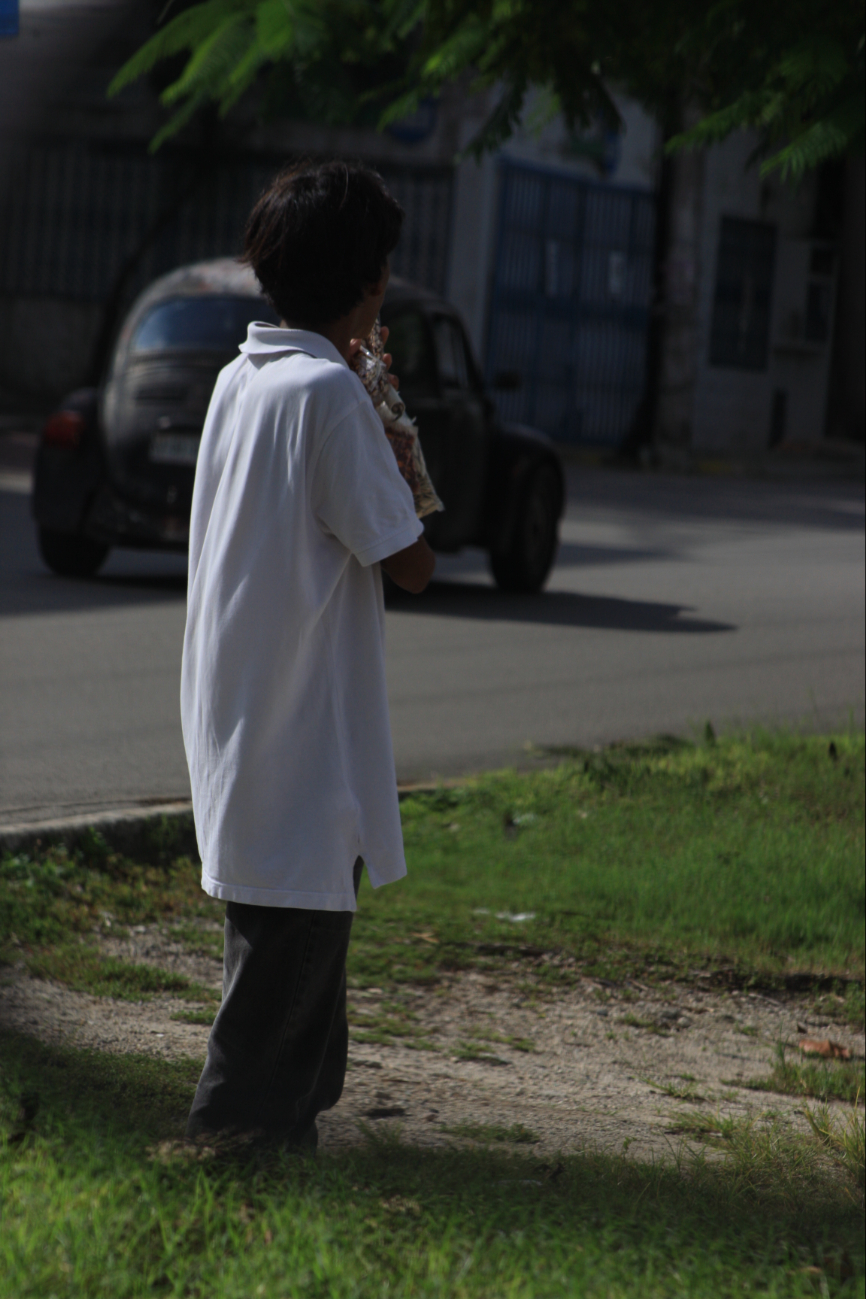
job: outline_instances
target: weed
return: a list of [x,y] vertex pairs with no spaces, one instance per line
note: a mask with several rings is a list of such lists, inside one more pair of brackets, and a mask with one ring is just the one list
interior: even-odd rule
[[864,1098],[864,1063],[855,1061],[831,1060],[791,1060],[786,1056],[784,1044],[778,1043],[771,1073],[767,1078],[739,1082],[739,1086],[753,1090],[809,1097],[824,1101],[834,1100],[855,1103]]
[[26,964],[29,972],[38,977],[57,980],[78,991],[130,1001],[146,1000],[157,994],[177,994],[188,1000],[211,1002],[221,1000],[218,991],[191,980],[185,976],[148,965],[129,963],[100,953],[98,947],[80,942],[59,945],[29,958]]
[[648,1019],[637,1016],[631,1013],[628,1013],[617,1020],[619,1024],[644,1030],[661,1035],[664,1035],[670,1032],[670,1025],[662,1023],[652,1019]]
[[169,1017],[174,1021],[209,1027],[212,1026],[215,1016],[215,1012],[207,1010],[195,1010],[193,1011],[182,1011],[174,1013]]
[[223,927],[207,922],[190,920],[184,923],[172,925],[168,932],[171,940],[182,945],[191,954],[206,956],[222,961],[224,942]]
[[457,1043],[453,1051],[454,1057],[459,1060],[472,1061],[499,1066],[504,1066],[509,1063],[488,1050],[481,1044],[477,1042],[468,1042],[462,1041]]
[[812,1006],[812,1016],[817,1019],[828,1019],[846,1023],[856,1030],[863,1031],[866,1014],[866,1003],[864,1003],[864,987],[862,983],[852,981],[846,984],[838,983],[833,991],[822,993],[815,997]]
[[692,1085],[695,1080],[689,1075],[685,1086],[679,1086],[675,1083],[661,1083],[648,1077],[641,1079],[655,1090],[674,1099],[694,1103],[702,1103],[706,1098],[697,1092],[696,1088]]
[[686,1135],[699,1140],[714,1142],[730,1140],[736,1131],[736,1121],[730,1118],[723,1118],[717,1115],[685,1111],[674,1117],[666,1130],[672,1134]]
[[405,1046],[416,1049],[429,1050],[438,1049],[422,1033],[418,1024],[418,1016],[399,1002],[382,1002],[377,1011],[350,1010],[351,1037],[354,1041],[389,1046],[398,1040]]
[[471,1036],[476,1039],[508,1046],[523,1053],[531,1053],[535,1051],[535,1043],[530,1039],[514,1035],[502,1034],[489,1029],[479,1028],[472,1031]]
[[864,1118],[856,1112],[841,1117],[831,1114],[827,1107],[812,1111],[807,1107],[804,1112],[814,1134],[819,1141],[842,1165],[862,1190],[864,1185],[866,1158],[866,1139],[864,1135]]

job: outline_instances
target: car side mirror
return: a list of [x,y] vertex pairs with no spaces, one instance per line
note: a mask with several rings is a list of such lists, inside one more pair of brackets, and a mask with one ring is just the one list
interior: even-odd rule
[[492,384],[493,389],[500,392],[515,391],[521,388],[523,383],[522,375],[519,372],[510,370],[498,371],[494,376]]

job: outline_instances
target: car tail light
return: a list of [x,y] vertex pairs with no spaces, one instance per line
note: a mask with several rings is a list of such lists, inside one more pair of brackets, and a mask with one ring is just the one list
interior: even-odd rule
[[67,449],[76,449],[80,444],[85,425],[85,420],[83,415],[77,411],[63,410],[52,415],[45,424],[42,435],[44,444]]

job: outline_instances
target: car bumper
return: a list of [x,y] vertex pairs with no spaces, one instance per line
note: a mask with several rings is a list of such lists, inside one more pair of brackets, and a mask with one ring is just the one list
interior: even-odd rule
[[84,529],[86,535],[107,545],[138,548],[150,548],[186,551],[189,540],[189,514],[147,512],[123,499],[111,487],[104,485],[98,492],[88,513]]

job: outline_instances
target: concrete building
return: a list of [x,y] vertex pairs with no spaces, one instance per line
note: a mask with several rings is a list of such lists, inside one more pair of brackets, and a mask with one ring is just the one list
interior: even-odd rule
[[[762,182],[757,167],[747,165],[755,141],[742,133],[709,152],[706,156],[699,303],[698,369],[694,402],[693,447],[700,451],[759,452],[784,442],[817,443],[827,432],[829,384],[841,256],[850,275],[852,247],[846,246],[839,212],[821,216],[828,180],[817,173],[795,188],[772,178]],[[840,330],[856,329],[856,322],[843,318]]]

